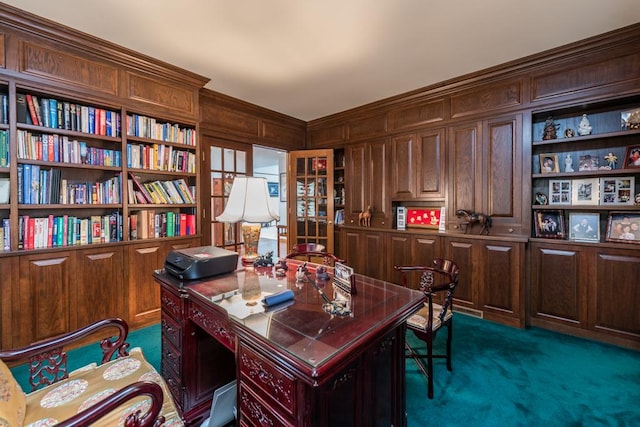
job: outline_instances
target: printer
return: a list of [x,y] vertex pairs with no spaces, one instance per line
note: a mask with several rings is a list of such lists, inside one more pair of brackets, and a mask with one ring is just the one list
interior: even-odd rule
[[165,271],[183,280],[194,280],[203,278],[232,272],[236,269],[239,255],[235,252],[213,246],[204,246],[202,247],[189,248],[171,251],[166,257],[164,265]]

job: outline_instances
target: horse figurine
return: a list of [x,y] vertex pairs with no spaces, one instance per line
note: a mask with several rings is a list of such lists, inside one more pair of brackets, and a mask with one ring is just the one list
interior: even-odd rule
[[371,223],[371,220],[372,210],[371,206],[368,206],[366,210],[360,213],[359,214],[359,225],[361,226],[370,227]]
[[466,234],[471,224],[472,228],[474,224],[481,224],[482,226],[480,234],[484,234],[488,235],[492,222],[491,217],[487,215],[481,213],[460,209],[456,211],[456,218],[464,217],[465,221],[460,223],[460,226]]

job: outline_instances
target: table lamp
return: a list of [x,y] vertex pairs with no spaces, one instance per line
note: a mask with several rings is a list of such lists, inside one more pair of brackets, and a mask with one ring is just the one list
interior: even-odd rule
[[242,264],[251,264],[258,258],[258,245],[262,223],[270,222],[274,220],[279,221],[279,215],[271,211],[266,178],[250,177],[235,177],[225,208],[222,214],[215,218],[218,222],[233,223],[244,221],[241,227],[245,250],[245,254],[241,258]]

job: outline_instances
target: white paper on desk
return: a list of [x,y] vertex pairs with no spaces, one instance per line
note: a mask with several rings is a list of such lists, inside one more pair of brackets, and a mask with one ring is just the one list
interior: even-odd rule
[[[218,303],[220,307],[226,310],[229,315],[239,319],[244,319],[254,314],[261,313],[265,311],[264,307],[260,304],[259,299],[250,301],[244,300],[240,294],[236,294],[230,298],[224,299]],[[248,303],[257,303],[254,305],[248,305]]]

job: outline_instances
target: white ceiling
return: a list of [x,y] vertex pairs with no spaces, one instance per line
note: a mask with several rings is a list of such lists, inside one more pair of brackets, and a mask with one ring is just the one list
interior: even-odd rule
[[208,88],[306,121],[325,116],[599,34],[640,21],[640,0],[458,0],[157,0],[8,0],[8,4],[211,78]]

